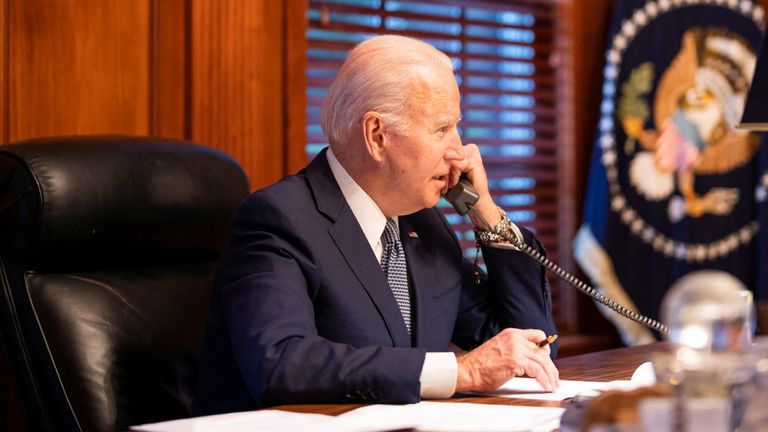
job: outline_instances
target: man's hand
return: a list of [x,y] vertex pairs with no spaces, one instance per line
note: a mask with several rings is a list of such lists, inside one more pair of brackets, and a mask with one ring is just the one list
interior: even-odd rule
[[[492,227],[496,225],[501,219],[498,209],[489,192],[487,176],[482,160],[478,146],[474,144],[468,144],[462,147],[463,153],[463,158],[453,162],[449,176],[449,180],[446,189],[443,194],[451,187],[455,186],[458,182],[461,175],[465,174],[478,193],[479,197],[478,201],[475,205],[475,209],[487,220]],[[472,220],[475,226],[480,229],[485,229],[479,221]]]
[[507,328],[477,348],[457,358],[458,366],[458,372],[456,389],[457,393],[468,391],[493,391],[513,377],[526,375],[536,379],[546,391],[551,392],[557,389],[559,385],[559,373],[549,356],[550,350],[549,345],[539,349],[537,343],[547,337],[541,330]]

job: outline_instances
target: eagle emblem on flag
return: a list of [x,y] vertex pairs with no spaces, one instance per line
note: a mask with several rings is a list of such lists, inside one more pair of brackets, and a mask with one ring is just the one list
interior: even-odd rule
[[[647,61],[632,71],[628,80],[623,84],[618,113],[627,138],[625,152],[633,155],[629,172],[632,186],[648,200],[668,200],[668,214],[671,221],[677,222],[686,217],[700,217],[705,214],[728,215],[740,198],[740,189],[716,186],[703,194],[697,193],[694,187],[696,175],[721,174],[743,165],[754,157],[758,143],[758,135],[733,127],[739,122],[755,64],[755,52],[739,35],[720,29],[693,28],[684,33],[680,51],[660,78],[653,104],[655,130],[643,128],[650,111],[647,101],[642,98],[650,89],[654,74],[653,64]],[[635,142],[640,144],[640,151],[636,151]]]
[[[764,10],[751,0],[620,0],[607,48],[600,121],[590,171],[584,222],[574,243],[574,257],[599,290],[625,306],[657,319],[661,300],[670,286],[693,271],[710,270],[730,273],[755,292],[757,300],[768,295],[768,287],[757,286],[768,279],[757,274],[763,248],[757,246],[766,215],[763,205],[766,195],[768,157],[762,135],[737,129],[756,63],[756,53],[764,25]],[[648,330],[608,313],[627,344],[646,342],[656,339]]]

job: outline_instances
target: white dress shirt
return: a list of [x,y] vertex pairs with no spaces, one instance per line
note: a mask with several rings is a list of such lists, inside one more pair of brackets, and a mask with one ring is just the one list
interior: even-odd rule
[[[386,217],[374,201],[354,180],[344,168],[329,148],[326,154],[330,167],[346,201],[350,207],[376,257],[380,263],[383,250],[381,239],[382,234],[386,225]],[[430,352],[426,355],[420,378],[420,396],[426,399],[447,398],[452,396],[455,392],[458,369],[457,361],[454,352]],[[398,223],[398,218],[394,217],[395,222]]]

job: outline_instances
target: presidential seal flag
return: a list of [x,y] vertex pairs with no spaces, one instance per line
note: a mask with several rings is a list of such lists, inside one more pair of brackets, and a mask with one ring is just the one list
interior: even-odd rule
[[[766,249],[766,165],[768,159],[762,135],[735,128],[740,120],[764,26],[764,10],[750,0],[625,0],[618,3],[606,54],[601,114],[590,168],[584,222],[574,242],[576,260],[598,289],[618,302],[652,318],[658,318],[661,300],[672,285],[705,275],[704,270],[726,272],[738,278],[759,300],[768,297]],[[653,341],[656,336],[642,326],[607,312],[628,345]]]

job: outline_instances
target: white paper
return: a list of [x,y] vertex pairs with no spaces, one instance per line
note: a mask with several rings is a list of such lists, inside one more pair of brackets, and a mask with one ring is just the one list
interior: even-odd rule
[[474,431],[478,432],[523,431],[550,431],[559,427],[559,421],[564,409],[553,407],[537,407],[445,402],[431,402],[427,401],[408,405],[373,405],[359,408],[339,416],[351,424],[375,424],[385,429],[394,430],[408,424],[416,430],[426,432],[461,432]]
[[[277,410],[263,410],[202,417],[135,426],[131,430],[145,432],[263,432],[300,431],[313,432],[371,432],[404,429],[439,432],[478,431],[548,431],[559,427],[559,419],[565,409],[553,407],[535,407],[443,402],[422,402],[408,405],[373,405],[357,409],[336,417],[327,415],[289,412]],[[629,390],[648,383],[649,365],[641,365],[633,376],[632,381],[617,381],[605,382],[562,380],[559,388],[554,393],[548,393],[532,378],[513,378],[495,391],[483,394],[505,397],[547,401],[560,401],[581,395],[592,396],[604,391],[617,389]]]
[[635,384],[628,380],[605,382],[564,380],[560,380],[560,386],[556,391],[551,393],[545,392],[536,380],[532,378],[525,378],[517,377],[512,379],[493,392],[483,393],[488,395],[536,400],[551,401],[560,401],[580,395],[586,396],[593,395],[603,391],[620,389],[625,390],[636,388]]
[[337,417],[320,414],[296,413],[277,410],[261,410],[192,418],[141,425],[131,427],[132,431],[153,432],[279,432],[283,431],[326,432],[371,432],[383,430],[377,425],[364,425],[353,423],[348,424]]
[[170,421],[130,427],[132,431],[151,432],[261,432],[299,431],[308,432],[368,432],[410,429],[427,432],[451,432],[550,431],[557,428],[564,408],[532,407],[442,402],[421,402],[408,405],[371,405],[354,410],[336,417],[328,415],[297,413],[274,410],[253,411]]
[[656,384],[657,380],[654,367],[651,362],[644,362],[635,370],[631,378],[631,382],[639,386],[651,386]]

